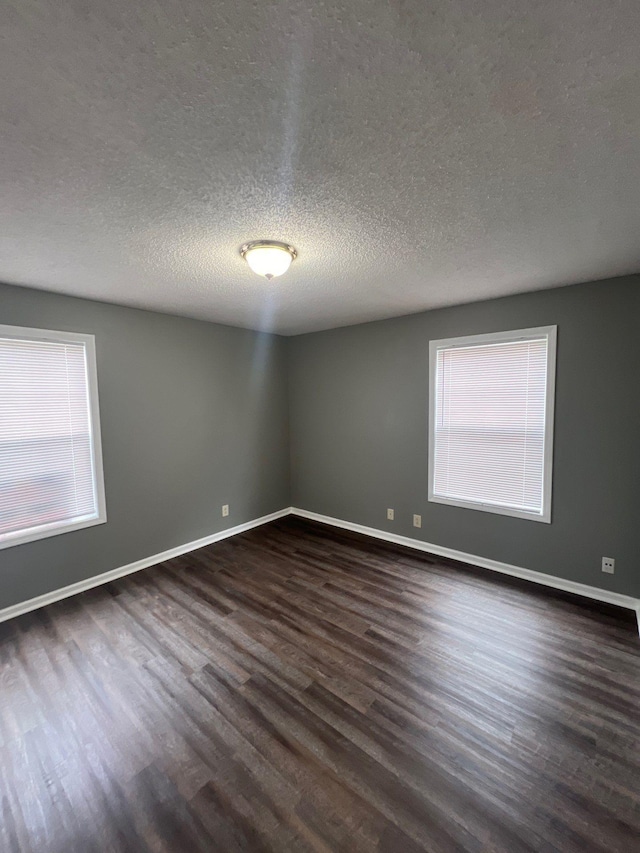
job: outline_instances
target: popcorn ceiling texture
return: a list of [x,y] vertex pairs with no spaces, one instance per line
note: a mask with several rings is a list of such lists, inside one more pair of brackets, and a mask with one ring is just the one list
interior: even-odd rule
[[[227,323],[293,334],[508,294],[640,271],[640,4],[635,0],[395,0],[268,2],[189,0],[68,0],[5,0],[0,27],[0,277],[1,281]],[[294,243],[300,255],[286,276],[269,284],[255,276],[237,253],[243,241],[266,237]]]

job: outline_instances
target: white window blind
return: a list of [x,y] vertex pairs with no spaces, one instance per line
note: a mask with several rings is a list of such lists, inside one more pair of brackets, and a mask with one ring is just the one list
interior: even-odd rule
[[105,513],[98,425],[93,338],[88,336],[0,327],[0,548],[107,520]]
[[555,365],[555,326],[492,336],[486,335],[451,341],[431,342],[431,361],[430,500],[549,521],[550,517],[551,439],[553,396],[553,377]]

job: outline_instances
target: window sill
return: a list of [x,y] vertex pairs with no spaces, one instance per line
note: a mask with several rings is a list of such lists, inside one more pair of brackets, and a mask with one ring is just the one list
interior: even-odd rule
[[107,522],[106,514],[103,515],[87,517],[71,522],[58,522],[36,527],[26,531],[13,534],[4,534],[0,535],[0,550],[10,547],[28,543],[66,533],[105,523]]
[[509,516],[537,522],[547,523],[551,523],[551,515],[550,508],[545,512],[541,514],[520,510],[514,508],[486,503],[474,502],[460,500],[438,495],[429,494],[428,501],[456,507],[467,509],[477,510],[494,514]]

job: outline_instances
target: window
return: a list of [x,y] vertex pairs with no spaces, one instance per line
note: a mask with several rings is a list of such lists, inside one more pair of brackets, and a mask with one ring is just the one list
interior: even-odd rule
[[546,522],[551,521],[551,488],[556,338],[556,326],[438,341],[430,342],[429,494],[431,501]]
[[0,326],[0,548],[7,547],[105,522],[106,518],[100,438],[94,336],[4,326]]

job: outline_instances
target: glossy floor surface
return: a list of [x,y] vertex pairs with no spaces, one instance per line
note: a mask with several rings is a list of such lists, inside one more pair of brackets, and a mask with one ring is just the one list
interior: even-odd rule
[[621,612],[595,611],[582,603],[484,572],[296,519],[284,519],[0,625],[0,850],[68,853],[170,851],[350,851],[545,853],[637,853],[640,849],[640,644],[633,622]]

